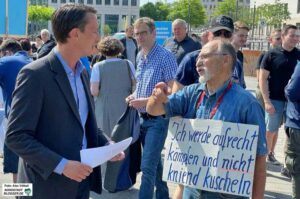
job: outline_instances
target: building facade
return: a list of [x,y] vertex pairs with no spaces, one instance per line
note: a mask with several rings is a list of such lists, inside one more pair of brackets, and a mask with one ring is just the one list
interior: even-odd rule
[[[29,2],[33,5],[47,5],[52,7],[57,8],[61,6],[66,3],[76,3],[83,4],[94,7],[97,11],[97,17],[100,25],[99,30],[103,36],[105,25],[108,25],[111,32],[109,33],[113,34],[113,33],[125,30],[125,26],[128,24],[132,24],[139,16],[139,10],[140,0],[32,0]],[[49,30],[51,30],[51,26],[49,24]]]

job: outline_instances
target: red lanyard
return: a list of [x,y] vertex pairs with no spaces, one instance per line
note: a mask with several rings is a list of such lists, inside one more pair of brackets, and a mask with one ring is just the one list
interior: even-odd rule
[[[222,102],[224,97],[227,92],[228,91],[229,91],[232,86],[232,82],[230,81],[227,86],[226,88],[220,97],[219,97],[215,106],[212,110],[209,116],[209,119],[212,119],[221,103]],[[205,90],[203,90],[198,99],[197,105],[196,106],[196,110],[198,109],[204,98],[205,94]]]

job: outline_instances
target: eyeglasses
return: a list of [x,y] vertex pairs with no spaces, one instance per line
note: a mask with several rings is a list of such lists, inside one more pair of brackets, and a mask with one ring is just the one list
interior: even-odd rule
[[143,37],[147,35],[149,32],[147,30],[143,31],[134,33],[134,37],[139,37],[139,36]]
[[221,37],[221,35],[225,38],[231,38],[232,37],[232,33],[226,30],[219,30],[215,32],[212,34],[216,37]]
[[[196,63],[198,63],[198,62],[203,60],[206,59],[207,59],[213,56],[225,56],[229,54],[225,53],[210,53],[204,54],[205,53],[201,54],[197,57]],[[196,64],[196,68],[197,66],[199,64]]]

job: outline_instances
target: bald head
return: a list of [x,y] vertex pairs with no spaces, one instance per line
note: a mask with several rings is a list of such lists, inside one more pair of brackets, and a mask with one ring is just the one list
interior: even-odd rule
[[236,53],[234,48],[230,42],[228,40],[219,38],[221,39],[217,39],[210,41],[205,45],[203,47],[201,51],[201,52],[205,53],[207,52],[228,57],[228,62],[225,62],[226,66],[227,64],[230,70],[231,69],[232,72],[234,68],[236,63]]
[[204,45],[198,57],[197,64],[196,62],[197,71],[199,75],[199,83],[206,83],[208,89],[210,93],[213,93],[228,80],[231,78],[234,65],[236,61],[236,54],[235,50],[231,44],[227,41],[219,39],[208,42],[206,45]]

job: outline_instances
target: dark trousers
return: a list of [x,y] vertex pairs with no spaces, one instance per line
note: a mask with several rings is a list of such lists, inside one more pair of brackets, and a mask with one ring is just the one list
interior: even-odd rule
[[299,199],[300,197],[300,129],[290,128],[290,127],[286,129],[286,131],[288,138],[287,143],[287,147],[285,161],[287,168],[290,172],[292,177],[292,183],[293,199]]
[[90,191],[88,178],[79,183],[79,186],[77,192],[76,199],[89,199],[89,193]]

